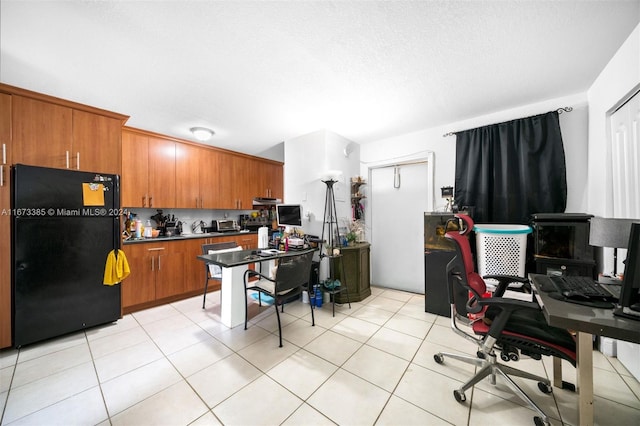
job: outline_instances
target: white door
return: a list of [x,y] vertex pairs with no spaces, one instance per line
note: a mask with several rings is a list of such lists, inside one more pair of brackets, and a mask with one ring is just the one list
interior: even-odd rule
[[430,183],[428,162],[376,168],[370,170],[370,192],[369,201],[371,212],[371,281],[373,285],[424,294],[424,212],[430,210],[428,183]]

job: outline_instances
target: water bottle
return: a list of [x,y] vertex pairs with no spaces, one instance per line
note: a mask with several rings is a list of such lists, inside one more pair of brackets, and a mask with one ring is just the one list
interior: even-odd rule
[[316,307],[320,308],[322,307],[323,299],[323,294],[321,285],[316,287],[315,298],[315,303]]

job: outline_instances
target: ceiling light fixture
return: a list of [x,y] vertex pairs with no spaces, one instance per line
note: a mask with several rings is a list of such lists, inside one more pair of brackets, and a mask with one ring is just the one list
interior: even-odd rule
[[194,137],[200,141],[204,141],[203,142],[208,140],[214,135],[214,131],[210,129],[202,127],[192,127],[190,130]]

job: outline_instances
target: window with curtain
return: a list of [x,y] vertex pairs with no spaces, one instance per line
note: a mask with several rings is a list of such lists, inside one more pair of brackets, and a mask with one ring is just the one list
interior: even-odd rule
[[560,213],[565,211],[567,195],[566,170],[564,150],[557,111],[547,113],[464,131],[456,133],[455,202],[461,208],[466,206],[473,207],[473,218],[476,223],[528,224],[533,213]]

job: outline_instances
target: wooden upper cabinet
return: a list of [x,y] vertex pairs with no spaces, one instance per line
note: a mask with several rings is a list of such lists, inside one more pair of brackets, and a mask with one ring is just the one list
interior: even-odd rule
[[180,143],[175,143],[175,167],[176,191],[176,207],[181,208],[202,208],[203,201],[201,196],[200,185],[200,159],[202,149],[191,145]]
[[136,207],[149,208],[148,199],[149,176],[148,159],[148,136],[128,131],[122,131],[122,155],[121,160],[122,164],[121,183],[121,205],[125,207]]
[[176,207],[176,169],[175,154],[176,144],[174,141],[150,136],[148,148],[149,184],[148,194],[149,198],[148,207],[155,208],[171,208]]
[[117,174],[121,174],[121,142],[122,124],[121,120],[84,111],[73,110],[73,140],[71,154],[71,168],[88,171]]
[[14,147],[13,154],[13,162],[18,163],[57,168],[69,168],[72,154],[72,134],[73,112],[72,108],[21,96],[14,95],[12,108],[13,140]]
[[272,163],[267,161],[257,160],[258,165],[257,168],[259,177],[256,181],[257,187],[257,194],[256,196],[282,199],[283,195],[283,168],[282,164]]
[[153,136],[133,130],[123,129],[122,134],[122,151],[121,206],[126,207],[157,208],[176,208],[176,145],[174,141]]
[[12,126],[14,146],[13,159],[14,163],[19,163],[47,167],[118,174],[121,172],[120,161],[122,117],[111,117],[29,97],[13,95],[12,110]]
[[217,205],[220,198],[219,183],[220,154],[214,150],[202,148],[199,155],[199,183],[201,202],[200,208],[209,209],[217,208]]
[[[12,343],[11,292],[11,216],[7,214],[0,214],[0,348],[10,347]],[[5,211],[11,207],[10,197],[11,187],[11,177],[9,168],[12,163],[11,101],[13,96],[0,92],[0,210]]]

